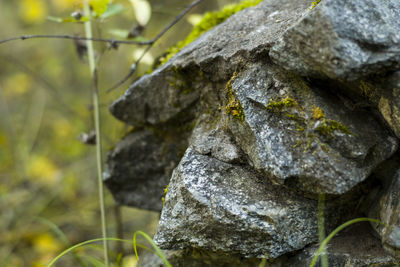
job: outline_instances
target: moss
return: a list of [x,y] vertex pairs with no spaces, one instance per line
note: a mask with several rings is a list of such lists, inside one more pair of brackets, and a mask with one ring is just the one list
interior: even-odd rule
[[321,134],[326,135],[324,136],[333,135],[331,134],[335,131],[339,131],[346,134],[352,134],[346,125],[334,120],[324,119],[322,125],[317,127],[315,130]]
[[225,109],[225,113],[231,115],[232,117],[241,121],[243,121],[245,117],[244,113],[243,108],[240,102],[236,97],[232,89],[232,84],[234,80],[235,80],[237,76],[237,72],[235,72],[231,78],[227,83],[225,89],[227,95],[228,101],[224,109]]
[[266,107],[267,110],[280,112],[281,111],[285,108],[298,106],[298,105],[297,101],[289,97],[285,97],[284,99],[277,101],[271,100]]
[[167,192],[168,194],[169,185],[169,183],[163,190],[163,197],[161,198],[163,206],[165,203],[165,199]]
[[315,0],[317,1],[313,1],[311,5],[310,10],[311,10],[320,3],[321,0]]
[[346,134],[352,134],[349,130],[347,126],[337,121],[329,119],[326,119],[326,115],[320,107],[315,107],[312,109],[313,113],[313,119],[321,121],[321,125],[314,130],[321,134],[327,136],[332,135],[334,131],[339,131]]
[[192,83],[192,79],[185,72],[181,70],[176,67],[172,67],[171,69],[173,74],[172,75],[168,80],[169,85],[173,88],[177,89],[180,94],[189,94],[194,91],[193,90]]
[[359,88],[363,96],[368,98],[369,100],[374,101],[377,99],[379,99],[379,96],[378,89],[376,88],[369,82],[361,80],[359,86]]
[[[327,145],[319,142],[318,134],[327,137],[334,137],[333,132],[338,131],[347,134],[353,135],[350,131],[347,126],[340,122],[331,119],[327,119],[325,114],[321,108],[315,106],[307,110],[303,107],[294,99],[287,96],[280,100],[271,100],[266,107],[267,110],[285,116],[290,120],[295,122],[296,131],[299,132],[302,137],[296,143],[292,148],[303,147],[303,143],[305,145],[304,152],[307,152],[311,147],[313,142],[317,141],[321,149],[326,152],[329,151]],[[316,128],[312,127],[318,122],[318,126]]]
[[313,113],[313,118],[314,120],[318,120],[326,117],[325,116],[325,115],[321,108],[317,107],[315,107],[312,109]]
[[209,12],[205,13],[201,21],[195,26],[190,34],[183,40],[179,42],[174,46],[168,49],[166,55],[160,59],[160,65],[162,65],[170,59],[181,50],[196,39],[201,35],[212,28],[219,24],[223,22],[232,15],[246,8],[259,4],[263,0],[246,0],[238,4],[234,4],[225,6],[221,11],[213,12]]

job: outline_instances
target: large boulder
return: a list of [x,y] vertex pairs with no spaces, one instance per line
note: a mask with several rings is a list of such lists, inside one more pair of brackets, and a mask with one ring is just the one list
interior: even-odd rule
[[386,72],[400,67],[400,2],[396,0],[381,1],[377,0],[354,0],[350,1],[340,0],[323,0],[305,16],[291,26],[273,46],[270,51],[271,58],[278,64],[303,76],[323,78],[327,77],[338,80],[355,80],[371,74]]
[[[106,182],[120,203],[156,210],[161,208],[162,187],[170,182],[155,240],[159,246],[171,252],[177,266],[200,265],[210,263],[235,265],[244,256],[246,265],[259,264],[258,257],[283,266],[306,266],[316,249],[318,237],[317,196],[326,196],[324,219],[327,232],[347,220],[367,213],[393,226],[375,229],[385,247],[396,250],[398,246],[398,177],[396,164],[381,165],[398,150],[400,97],[399,1],[362,0],[324,0],[311,10],[309,0],[265,0],[255,7],[243,10],[201,36],[154,72],[139,79],[111,106],[111,112],[119,119],[140,129],[123,139],[109,155]],[[354,235],[350,232],[333,240],[329,256],[334,266],[360,266],[395,262],[380,247],[380,241],[372,238],[369,228]],[[382,188],[375,188],[374,182],[381,167],[387,165],[392,175],[388,175]],[[346,244],[364,238],[369,242],[352,250]],[[192,257],[191,251],[202,251],[199,257]],[[377,247],[375,254],[370,251]]]

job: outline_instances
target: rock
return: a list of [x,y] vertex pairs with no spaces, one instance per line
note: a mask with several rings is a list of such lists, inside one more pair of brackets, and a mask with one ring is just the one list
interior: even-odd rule
[[273,46],[269,53],[274,62],[303,76],[321,78],[329,78],[337,80],[355,80],[371,74],[386,72],[400,67],[400,2],[396,0],[383,1],[379,0],[355,0],[351,1],[341,0],[323,0],[313,9],[296,23],[293,24]]
[[[184,249],[186,250],[170,251],[163,251],[164,254],[168,261],[175,267],[202,267],[207,266],[230,267],[252,267],[259,266],[261,259],[248,259],[238,255],[219,253],[196,249]],[[161,258],[156,255],[151,253],[148,253],[141,257],[139,262],[138,267],[161,267],[165,266]]]
[[154,240],[161,248],[177,250],[192,247],[215,251],[244,255],[246,257],[258,257],[275,258],[287,252],[299,249],[316,240],[316,202],[297,195],[283,188],[273,185],[266,180],[257,176],[251,169],[226,163],[211,157],[197,154],[189,147],[172,176],[156,235]]
[[254,168],[263,172],[265,176],[280,184],[284,184],[313,193],[343,194],[357,184],[366,179],[373,169],[380,163],[391,156],[397,149],[397,140],[373,114],[362,109],[356,109],[346,106],[344,98],[317,84],[308,83],[303,79],[282,70],[276,65],[257,63],[247,65],[247,69],[235,74],[231,87],[243,110],[243,121],[234,118],[229,121],[228,126],[235,136],[235,140],[246,154]]
[[275,1],[269,0],[261,3],[255,7],[246,9],[232,16],[224,22],[204,34],[186,47],[168,62],[152,73],[144,76],[130,86],[128,90],[117,100],[111,105],[110,110],[115,117],[127,123],[135,125],[163,123],[182,114],[186,109],[194,107],[206,84],[227,80],[244,56],[257,58],[261,54],[266,54],[269,47],[287,28],[308,10],[309,0],[299,0],[294,3],[290,0]]
[[379,83],[384,85],[384,88],[381,90],[378,106],[380,112],[396,135],[400,138],[400,70],[388,76],[385,80]]
[[369,217],[377,219],[386,225],[378,224],[373,224],[375,230],[381,238],[384,248],[394,256],[399,256],[400,248],[400,169],[398,165],[400,158],[399,152],[391,160],[386,162],[375,171],[374,175],[382,181],[381,186],[376,186],[369,194],[366,201],[364,209],[365,209]]
[[[167,250],[167,256],[177,266],[250,266],[259,264],[258,258],[268,259],[269,266],[307,266],[316,249],[317,231],[317,198],[319,194],[326,194],[325,227],[328,233],[342,222],[360,215],[363,211],[396,227],[376,229],[386,249],[397,250],[399,174],[393,175],[399,164],[390,157],[398,150],[400,97],[399,54],[399,2],[394,0],[381,1],[373,0],[324,0],[310,11],[310,0],[265,0],[256,7],[243,10],[201,36],[154,72],[139,79],[111,107],[111,112],[118,118],[141,129],[126,136],[110,154],[105,180],[120,203],[156,210],[161,209],[162,191],[173,171],[155,240],[160,247]],[[371,264],[394,264],[393,258],[387,255],[368,229],[355,227],[332,240],[328,251],[331,266],[367,266]],[[158,266],[159,260],[149,259],[149,266]],[[389,170],[380,177],[381,168]]]
[[193,150],[202,155],[208,155],[214,158],[227,163],[245,163],[244,156],[243,152],[238,148],[234,141],[234,137],[225,126],[220,123],[216,122],[210,125],[208,116],[203,116],[198,125],[194,130],[191,137],[189,143],[193,146]]
[[162,207],[163,190],[168,183],[173,169],[179,162],[181,152],[176,144],[170,143],[156,136],[151,132],[147,130],[139,130],[127,134],[108,155],[107,160],[107,167],[103,175],[105,183],[113,195],[116,203],[151,210],[160,211]]
[[[372,235],[372,230],[367,223],[358,223],[341,232],[328,243],[327,251],[329,266],[334,267],[364,267],[375,266],[390,267],[399,265],[399,261],[386,254],[382,248],[379,240]],[[282,266],[308,267],[319,246],[317,245],[313,245],[304,249],[300,252],[293,256],[283,260],[284,264]]]

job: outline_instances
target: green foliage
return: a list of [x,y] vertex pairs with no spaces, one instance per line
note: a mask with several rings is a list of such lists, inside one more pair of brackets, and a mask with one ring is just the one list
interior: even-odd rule
[[259,4],[263,0],[246,0],[238,4],[228,5],[224,7],[221,11],[213,12],[209,12],[205,13],[201,21],[194,27],[192,31],[184,40],[179,42],[174,46],[167,50],[167,55],[160,60],[160,66],[166,62],[170,59],[176,54],[183,48],[192,42],[204,33],[219,24],[223,22],[228,18],[234,14],[246,8]]
[[172,266],[165,257],[165,256],[161,250],[147,234],[141,231],[136,231],[133,236],[133,243],[135,254],[137,258],[138,262],[139,260],[139,259],[137,251],[137,245],[136,238],[138,234],[142,236],[154,247],[155,251],[154,253],[159,256],[167,267],[172,267]]
[[[172,267],[172,266],[165,257],[161,250],[158,247],[150,237],[145,233],[141,231],[138,231],[134,233],[133,240],[134,248],[137,258],[137,247],[139,247],[149,251],[159,256],[168,267]],[[96,238],[98,239],[93,239],[84,241],[70,247],[63,251],[50,261],[46,266],[46,267],[50,267],[52,266],[64,256],[69,253],[72,252],[81,247],[89,245],[96,242],[103,242],[104,240],[105,239],[109,241],[113,241],[127,243],[131,243],[131,241],[123,239],[117,238]],[[136,235],[139,234],[145,237],[152,245],[155,249],[155,251],[142,245],[136,243]]]

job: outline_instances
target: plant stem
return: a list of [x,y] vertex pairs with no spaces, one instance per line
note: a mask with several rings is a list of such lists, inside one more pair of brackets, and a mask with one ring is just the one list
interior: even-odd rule
[[[325,238],[325,233],[324,216],[325,200],[325,196],[324,192],[319,194],[318,203],[318,228],[319,242],[321,245]],[[328,267],[328,261],[327,252],[326,248],[324,248],[321,255],[321,261],[322,267]]]
[[357,218],[346,222],[339,226],[328,235],[323,241],[320,245],[313,258],[309,266],[309,267],[313,267],[316,265],[318,258],[330,240],[339,232],[345,228],[355,223],[366,221],[367,221],[383,225],[387,227],[388,227],[388,225],[376,219],[366,218]]
[[[100,122],[99,99],[99,95],[97,81],[98,81],[93,44],[93,41],[87,39],[87,47],[89,64],[92,77],[94,82],[93,97],[94,117],[96,136],[96,152],[97,172],[98,182],[99,196],[101,216],[102,230],[104,253],[104,258],[106,266],[109,267],[110,265],[108,254],[107,229],[107,225],[105,211],[104,189],[102,177],[102,146],[101,139]],[[85,28],[86,38],[91,39],[92,37],[92,28],[90,20],[85,23]],[[90,17],[89,0],[84,0],[84,15]]]

